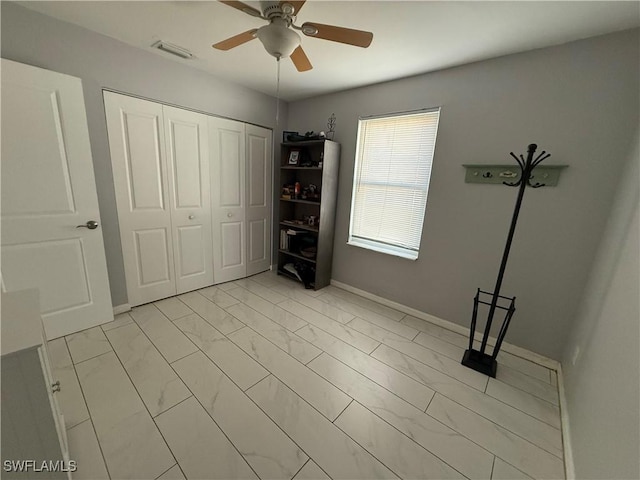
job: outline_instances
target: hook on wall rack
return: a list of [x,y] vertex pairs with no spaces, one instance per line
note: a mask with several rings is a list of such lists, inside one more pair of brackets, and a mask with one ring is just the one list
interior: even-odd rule
[[[514,165],[498,164],[462,164],[466,170],[465,179],[465,183],[497,184],[511,186],[519,186],[522,175],[522,169],[519,164],[521,160],[516,157],[518,164],[514,169]],[[535,172],[532,172],[526,184],[533,188],[539,188],[543,186],[550,187],[557,186],[562,170],[568,167],[565,165],[540,165],[541,160],[548,158],[548,154],[535,165]]]

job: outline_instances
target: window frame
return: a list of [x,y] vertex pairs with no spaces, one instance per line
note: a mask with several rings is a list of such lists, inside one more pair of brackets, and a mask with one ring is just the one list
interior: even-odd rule
[[[359,161],[360,157],[360,149],[364,146],[361,142],[361,136],[363,133],[362,125],[364,121],[378,119],[408,116],[438,112],[437,120],[434,137],[433,152],[431,159],[431,168],[433,167],[441,112],[441,107],[434,107],[415,110],[378,115],[362,116],[358,117],[358,125],[356,141],[356,148],[351,197],[351,204],[347,245],[353,246],[415,261],[419,258],[420,248],[415,249],[401,246],[389,243],[379,240],[368,239],[363,237],[354,236],[353,231],[354,216],[357,188],[359,184],[360,171],[363,163]],[[424,220],[426,216],[426,208],[428,201],[428,194],[431,178],[431,173],[427,183],[422,189],[426,191],[427,197],[425,201],[425,210],[422,214],[422,227],[420,233],[420,244],[422,241],[422,230],[424,227]],[[417,190],[414,186],[410,188]]]

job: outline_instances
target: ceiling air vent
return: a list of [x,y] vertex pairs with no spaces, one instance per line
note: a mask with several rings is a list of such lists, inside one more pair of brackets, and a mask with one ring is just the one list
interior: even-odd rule
[[193,54],[186,49],[176,45],[161,40],[151,45],[153,47],[171,54],[178,56],[182,58],[189,59],[193,58]]

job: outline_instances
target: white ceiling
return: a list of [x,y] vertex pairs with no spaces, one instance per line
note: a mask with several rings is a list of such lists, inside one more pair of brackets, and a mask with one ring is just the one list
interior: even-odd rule
[[[314,67],[310,72],[298,73],[288,58],[281,62],[281,98],[290,101],[325,93],[423,73],[512,53],[534,49],[639,26],[640,22],[640,3],[636,1],[495,2],[491,1],[332,1],[310,0],[301,8],[297,24],[309,21],[372,31],[374,38],[372,45],[365,49],[302,36],[302,45]],[[170,59],[208,72],[219,77],[274,96],[276,91],[276,60],[268,55],[258,39],[226,52],[211,49],[212,44],[241,32],[262,26],[265,22],[215,1],[26,1],[18,3],[33,10],[76,24]],[[151,44],[161,39],[181,46],[194,53],[195,59],[185,60],[151,48]],[[259,9],[259,2],[247,1],[249,5]]]

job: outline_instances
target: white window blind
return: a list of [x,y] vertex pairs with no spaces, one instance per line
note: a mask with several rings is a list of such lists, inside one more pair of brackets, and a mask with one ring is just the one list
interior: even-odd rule
[[350,244],[416,260],[418,254],[426,206],[439,117],[439,109],[428,111],[365,119],[359,121],[349,240]]

